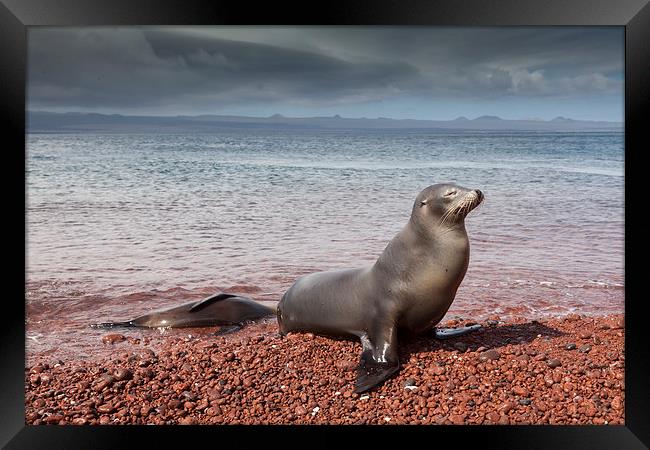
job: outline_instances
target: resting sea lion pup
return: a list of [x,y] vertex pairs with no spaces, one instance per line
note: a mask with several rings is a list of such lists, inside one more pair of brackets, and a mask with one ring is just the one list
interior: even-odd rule
[[239,328],[243,322],[256,319],[275,314],[275,302],[267,306],[268,302],[256,301],[247,297],[225,293],[218,293],[200,300],[169,308],[162,309],[148,313],[127,321],[98,323],[90,326],[95,328],[126,327],[170,328],[220,326],[229,326],[228,331]]
[[[409,222],[389,243],[376,262],[370,267],[314,273],[299,278],[283,296],[278,306],[277,315],[281,333],[292,331],[310,331],[321,334],[338,335],[354,335],[360,338],[363,347],[355,387],[355,392],[363,392],[382,382],[399,369],[397,345],[397,328],[403,328],[416,333],[430,330],[441,320],[449,308],[468,267],[469,259],[469,242],[464,223],[465,216],[483,201],[481,190],[470,190],[454,184],[437,184],[425,188],[416,198]],[[456,335],[475,329],[470,326]]]

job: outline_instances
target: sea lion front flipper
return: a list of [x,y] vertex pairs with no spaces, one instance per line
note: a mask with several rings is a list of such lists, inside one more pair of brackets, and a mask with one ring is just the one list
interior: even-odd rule
[[195,303],[189,310],[189,312],[194,312],[199,310],[215,302],[223,300],[234,297],[238,297],[238,295],[223,293],[218,293],[205,298]]
[[469,326],[457,328],[435,328],[435,337],[442,340],[451,338],[461,336],[481,328],[481,324],[475,324]]
[[359,393],[364,392],[379,384],[388,378],[399,369],[399,361],[397,349],[396,329],[392,326],[382,331],[376,332],[371,335],[367,334],[361,336],[361,340],[363,349],[357,369],[357,376],[354,393]]

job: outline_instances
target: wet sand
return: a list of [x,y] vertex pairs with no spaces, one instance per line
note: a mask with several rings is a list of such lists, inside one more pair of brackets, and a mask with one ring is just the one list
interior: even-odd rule
[[[98,356],[92,359],[60,360],[48,355],[37,356],[25,370],[26,424],[473,424],[624,424],[625,389],[624,322],[622,315],[590,317],[573,314],[561,318],[541,319],[510,318],[502,322],[497,316],[481,322],[483,329],[466,336],[440,342],[429,335],[400,337],[401,371],[382,385],[362,395],[353,393],[355,370],[362,345],[353,340],[336,340],[301,332],[280,338],[274,319],[247,325],[242,331],[217,337],[209,329],[191,329],[133,334],[119,331],[97,333]],[[440,325],[450,327],[466,325],[467,321],[449,320]]]

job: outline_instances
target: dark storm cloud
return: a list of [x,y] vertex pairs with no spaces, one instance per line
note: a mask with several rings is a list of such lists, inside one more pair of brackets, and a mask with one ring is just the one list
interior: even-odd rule
[[262,44],[175,35],[162,31],[145,31],[145,36],[156,56],[165,60],[181,60],[186,69],[199,76],[209,85],[220,91],[250,86],[259,91],[268,89],[279,93],[317,99],[325,99],[331,96],[344,96],[379,88],[384,89],[391,87],[405,88],[418,79],[418,69],[407,63],[380,62],[360,63],[336,58],[322,54]]
[[617,29],[555,28],[503,29],[407,28],[390,27],[370,28],[307,27],[289,28],[223,27],[132,27],[128,28],[34,28],[29,31],[28,98],[30,107],[69,107],[129,109],[146,107],[181,108],[281,102],[303,105],[329,105],[375,101],[403,97],[459,97],[492,98],[504,96],[571,96],[622,93],[622,32]]
[[134,30],[113,32],[97,31],[34,33],[30,37],[29,83],[31,101],[43,104],[53,104],[121,106],[166,104],[173,101],[211,102],[271,101],[290,98],[300,101],[336,102],[347,99],[376,98],[393,89],[405,89],[417,82],[418,70],[409,64],[380,62],[356,63],[320,54],[262,44],[190,37],[163,31],[146,31]]

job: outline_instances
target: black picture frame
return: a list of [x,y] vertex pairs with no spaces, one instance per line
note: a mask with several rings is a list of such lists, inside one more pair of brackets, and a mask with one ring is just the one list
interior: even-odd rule
[[[2,178],[8,181],[4,216],[11,226],[3,242],[17,243],[5,257],[6,282],[1,312],[1,369],[0,407],[2,409],[0,444],[9,449],[129,448],[139,439],[147,446],[164,448],[181,441],[185,446],[197,445],[198,437],[204,442],[198,445],[224,445],[224,439],[237,438],[239,442],[298,443],[302,447],[313,445],[312,434],[326,432],[328,437],[317,443],[348,443],[348,435],[356,435],[365,442],[376,440],[378,444],[397,432],[415,434],[406,438],[405,445],[438,445],[448,438],[454,446],[476,445],[490,448],[646,449],[650,445],[650,417],[648,418],[650,359],[644,326],[644,296],[640,293],[640,271],[649,267],[644,261],[645,243],[639,224],[631,218],[635,212],[640,215],[647,189],[642,183],[642,156],[647,149],[647,130],[650,130],[650,6],[648,0],[417,0],[280,4],[271,1],[258,5],[230,0],[2,0],[0,4],[0,75],[5,170]],[[249,25],[625,26],[625,426],[391,426],[391,427],[242,426],[130,427],[25,426],[24,404],[26,234],[25,221],[25,82],[26,82],[26,27],[52,25]],[[21,247],[18,235],[25,238]]]

